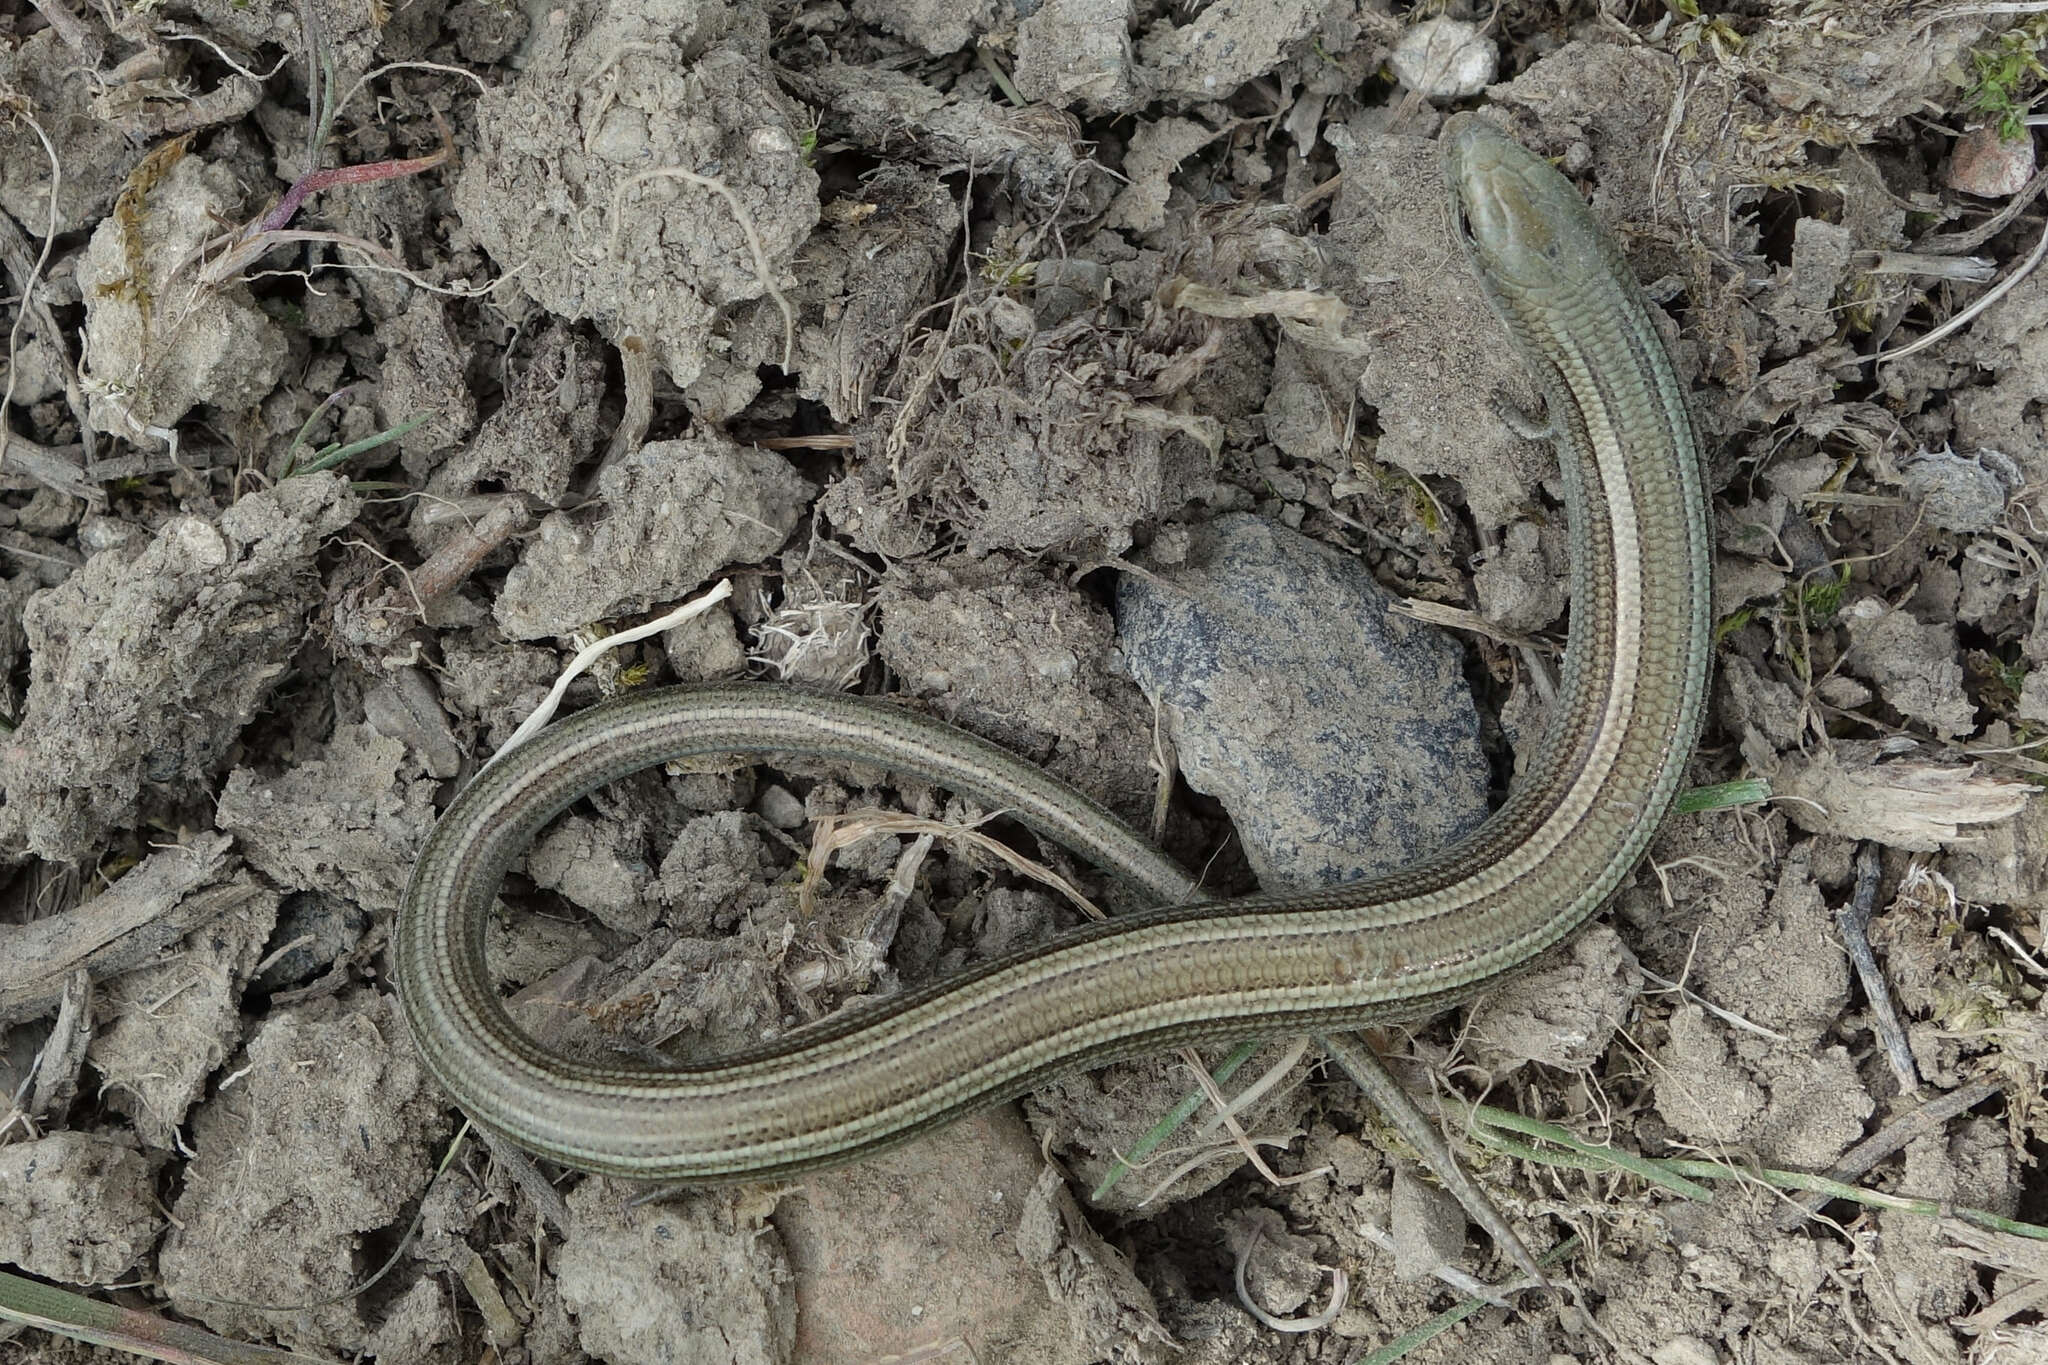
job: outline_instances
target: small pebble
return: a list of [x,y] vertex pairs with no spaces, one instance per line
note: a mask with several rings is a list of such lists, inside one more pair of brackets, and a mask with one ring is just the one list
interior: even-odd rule
[[1995,125],[1971,129],[1957,141],[1950,160],[1946,183],[1960,192],[1984,198],[2004,198],[2018,193],[2035,174],[2036,158],[2033,139],[2027,135],[2011,141],[2002,140]]
[[762,819],[772,827],[783,830],[793,830],[805,824],[808,818],[803,803],[785,787],[774,785],[762,790],[756,804],[756,810]]

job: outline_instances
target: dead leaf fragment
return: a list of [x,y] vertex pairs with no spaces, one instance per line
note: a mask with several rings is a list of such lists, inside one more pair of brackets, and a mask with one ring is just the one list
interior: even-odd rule
[[2036,789],[2022,782],[1983,773],[1977,765],[1954,765],[1917,757],[1881,761],[1875,745],[1843,746],[1832,752],[1791,759],[1772,781],[1791,819],[1807,831],[1870,840],[1909,851],[1935,852],[1941,845],[1963,839],[1965,828],[1996,823],[2019,813]]

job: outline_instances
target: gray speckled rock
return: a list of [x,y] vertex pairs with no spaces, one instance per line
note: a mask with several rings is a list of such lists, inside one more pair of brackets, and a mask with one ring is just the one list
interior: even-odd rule
[[1156,579],[1126,574],[1118,589],[1117,620],[1127,668],[1143,690],[1162,706],[1189,784],[1223,802],[1243,837],[1251,864],[1268,890],[1335,882],[1401,865],[1446,845],[1485,818],[1488,771],[1458,646],[1436,629],[1387,612],[1393,599],[1356,561],[1284,527],[1241,513],[1192,529],[1184,562],[1155,571]]

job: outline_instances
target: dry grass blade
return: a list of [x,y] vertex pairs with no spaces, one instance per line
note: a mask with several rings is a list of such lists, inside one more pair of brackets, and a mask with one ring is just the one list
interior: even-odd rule
[[378,245],[355,236],[323,232],[284,230],[308,197],[329,188],[416,175],[450,162],[454,155],[452,134],[438,113],[434,116],[443,145],[427,156],[313,170],[295,181],[277,203],[257,220],[202,244],[192,259],[202,262],[196,281],[201,288],[217,288],[245,274],[255,262],[275,247],[307,241],[325,242],[354,248],[404,274],[404,264]]
[[994,856],[1014,870],[1057,890],[1092,919],[1106,919],[1107,915],[1066,878],[978,830],[978,826],[1003,813],[994,811],[968,827],[909,815],[878,810],[863,810],[822,818],[817,822],[806,872],[799,894],[801,911],[807,916],[812,911],[815,890],[833,854],[870,837],[882,835],[930,836],[948,841],[964,843]]
[[570,683],[608,650],[652,636],[692,618],[732,595],[731,580],[722,580],[711,589],[659,618],[636,627],[614,633],[583,648],[564,669],[548,695],[492,757],[493,763],[526,741],[552,718]]
[[114,1348],[176,1365],[275,1365],[279,1362],[315,1362],[326,1365],[325,1358],[239,1342],[153,1314],[120,1307],[0,1271],[0,1320],[13,1321],[77,1341]]
[[[1256,1144],[1237,1121],[1236,1114],[1250,1100],[1238,1102],[1226,1097],[1209,1073],[1207,1066],[1192,1048],[1181,1048],[1180,1055],[1189,1067],[1197,1084],[1213,1106],[1217,1121],[1228,1130],[1233,1144],[1271,1186],[1284,1187],[1300,1183],[1327,1173],[1332,1168],[1323,1166],[1291,1176],[1281,1176],[1270,1168],[1259,1153]],[[1170,1187],[1171,1181],[1154,1189],[1140,1202],[1141,1206],[1150,1202]]]
[[[5,415],[12,408],[19,371],[19,345],[23,327],[35,305],[38,284],[46,270],[60,225],[59,198],[63,181],[62,164],[48,135],[25,106],[9,103],[6,110],[27,124],[40,141],[50,165],[51,180],[48,192],[48,217],[42,247],[26,279],[20,281],[20,303],[8,335],[5,394],[0,396],[0,469],[7,465],[10,445],[18,442]],[[103,503],[96,489],[80,480],[63,460],[46,458],[53,453],[27,442],[36,454],[46,457],[38,461],[16,460],[32,475],[64,493]]]

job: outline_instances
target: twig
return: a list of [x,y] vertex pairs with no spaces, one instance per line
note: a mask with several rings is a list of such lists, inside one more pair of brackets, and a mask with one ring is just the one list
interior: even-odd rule
[[437,549],[420,567],[414,576],[414,587],[424,602],[431,602],[464,581],[488,555],[521,529],[528,517],[525,505],[515,498],[501,503],[484,515],[474,527],[464,528]]
[[61,1122],[78,1090],[79,1077],[94,1030],[92,1016],[93,983],[90,972],[82,966],[73,968],[61,992],[57,1017],[34,1068],[35,1086],[28,1108],[29,1116],[50,1116]]
[[[1978,256],[1956,257],[1897,250],[1874,250],[1857,254],[1855,258],[1870,275],[1897,274],[1927,276],[1959,284],[1976,285],[1989,284],[1996,276],[1996,262]],[[1817,495],[1809,494],[1809,500]]]
[[[550,1225],[566,1235],[570,1232],[573,1221],[560,1192],[539,1169],[532,1157],[512,1143],[478,1128],[477,1133],[489,1148],[494,1161],[511,1176],[514,1182],[534,1203],[537,1210]],[[449,1158],[453,1156],[463,1134],[472,1130],[466,1120],[462,1131],[450,1145]],[[657,1185],[651,1193],[663,1192]]]
[[762,449],[774,451],[791,450],[850,450],[856,448],[856,439],[852,434],[829,433],[817,433],[809,435],[755,438],[750,444]]
[[627,336],[618,343],[616,350],[620,361],[622,386],[625,399],[624,407],[600,468],[607,468],[641,447],[653,419],[656,370],[653,349],[647,339],[639,336]]
[[[1928,1102],[1885,1125],[1881,1130],[1845,1152],[1828,1174],[1828,1178],[1846,1183],[1856,1181],[1894,1152],[1921,1137],[1934,1133],[1942,1124],[2001,1092],[2002,1087],[1998,1082],[1986,1081],[1970,1085]],[[1806,1215],[1816,1212],[1829,1200],[1826,1194],[1806,1192],[1795,1199],[1796,1207],[1781,1211],[1776,1222],[1780,1231],[1789,1231],[1798,1226]]]
[[1876,843],[1864,843],[1859,850],[1856,865],[1856,882],[1851,900],[1836,912],[1836,921],[1848,954],[1867,995],[1873,1025],[1903,1091],[1911,1092],[1921,1085],[1914,1060],[1894,1006],[1888,984],[1869,944],[1867,932],[1879,884],[1881,865]]
[[85,968],[98,981],[159,961],[166,949],[203,924],[232,913],[264,894],[246,879],[206,888],[183,898],[151,918],[86,951],[69,953],[66,960],[55,965],[49,974],[0,988],[0,1025],[38,1017],[61,1003],[63,988],[73,966]]
[[105,63],[105,47],[98,34],[71,12],[65,0],[31,0],[32,4],[66,44],[80,57],[82,66],[88,71],[98,71]]
[[2026,210],[2048,185],[2048,170],[2041,170],[1998,213],[1975,228],[1956,233],[1924,237],[1914,244],[1914,251],[1935,255],[1959,255],[1973,250],[1995,236]]
[[19,481],[0,471],[0,487],[32,486],[39,483],[71,496],[100,505],[104,500],[99,490],[79,467],[75,459],[83,454],[83,446],[47,447],[14,433],[9,422],[0,416],[0,449],[4,449],[4,461],[8,469],[20,472],[25,478]]
[[149,106],[141,111],[124,116],[119,121],[125,133],[137,141],[150,141],[234,122],[252,111],[262,102],[263,86],[258,81],[239,75],[231,75],[210,91],[168,106]]
[[1914,341],[1890,350],[1878,352],[1866,359],[1873,364],[1896,360],[1929,347],[1967,324],[1999,300],[2032,272],[2048,254],[2048,227],[2044,227],[2042,234],[2025,260],[2004,279],[1962,310]]
[[1504,629],[1476,612],[1414,597],[1397,600],[1389,609],[1391,613],[1448,629],[1466,631],[1503,644],[1535,650],[1545,654],[1561,653],[1557,643],[1534,636]]
[[2033,14],[2048,10],[2048,4],[2040,0],[1992,0],[1988,3],[1971,3],[1936,9],[1920,20],[1911,31],[1910,37],[1916,38],[1938,23],[1976,16]]

